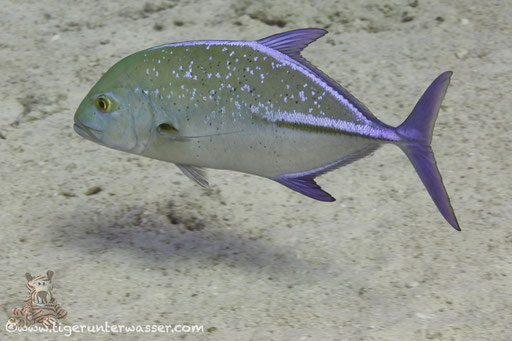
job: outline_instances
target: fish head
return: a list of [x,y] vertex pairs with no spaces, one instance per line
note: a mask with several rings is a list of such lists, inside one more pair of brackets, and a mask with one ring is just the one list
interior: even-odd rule
[[131,80],[129,71],[124,67],[120,67],[116,64],[97,82],[80,104],[74,116],[74,130],[83,137],[96,143],[115,149],[136,154],[142,154],[146,147],[151,136],[154,118],[151,112],[151,107],[148,96]]

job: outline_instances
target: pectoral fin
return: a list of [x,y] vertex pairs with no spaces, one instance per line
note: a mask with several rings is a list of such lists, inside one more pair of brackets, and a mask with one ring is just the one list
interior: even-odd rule
[[218,133],[213,134],[197,135],[189,136],[185,135],[181,135],[177,128],[171,124],[167,123],[163,123],[157,126],[157,132],[162,136],[171,140],[178,141],[189,141],[194,139],[209,138],[220,136],[234,134],[241,133],[244,131],[238,131]]
[[174,125],[167,123],[163,123],[157,126],[157,131],[160,135],[172,140],[180,141],[184,141],[188,139],[189,138],[180,135],[179,132]]
[[176,164],[176,165],[184,174],[202,187],[204,188],[208,188],[209,184],[206,177],[206,172],[203,168],[187,165],[180,164]]

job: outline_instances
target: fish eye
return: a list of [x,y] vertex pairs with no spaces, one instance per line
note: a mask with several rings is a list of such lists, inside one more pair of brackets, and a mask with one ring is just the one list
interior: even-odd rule
[[108,113],[112,111],[113,111],[113,105],[112,101],[109,97],[104,95],[101,95],[97,98],[96,103],[96,108],[100,111],[104,113]]

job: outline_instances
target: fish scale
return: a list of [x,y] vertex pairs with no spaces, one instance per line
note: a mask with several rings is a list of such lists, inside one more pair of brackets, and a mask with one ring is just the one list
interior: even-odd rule
[[[334,127],[300,123],[298,117],[304,114],[316,119],[322,117],[333,122],[340,122],[337,111],[339,105],[335,98],[321,89],[302,73],[293,73],[291,67],[248,46],[224,46],[223,42],[216,43],[206,42],[189,46],[171,45],[154,48],[142,54],[146,77],[144,92],[149,94],[158,111],[168,113],[168,108],[174,109],[180,115],[182,110],[187,113],[173,121],[173,125],[185,135],[208,135],[238,132],[230,135],[221,135],[207,139],[199,139],[188,153],[180,152],[181,156],[171,156],[168,149],[148,150],[147,154],[154,158],[177,159],[182,163],[214,168],[225,168],[265,176],[276,177],[286,173],[309,170],[339,159],[340,147],[349,153],[360,148],[360,142],[351,144],[344,140],[325,135],[326,130],[336,134],[344,133]],[[344,122],[357,122],[355,117],[346,109]],[[305,90],[317,93],[320,98],[304,95]],[[308,152],[301,158],[295,157],[298,151]],[[234,142],[241,148],[231,149],[226,148]],[[310,135],[306,138],[301,136],[306,130]],[[255,158],[261,161],[261,167],[255,164]],[[295,126],[286,125],[290,122],[299,123]],[[338,149],[328,146],[339,145]],[[184,159],[185,154],[193,157]],[[244,150],[251,150],[250,155]]]
[[[248,47],[240,46],[223,47],[205,43],[188,47],[171,45],[153,49],[144,54],[144,63],[147,63],[148,88],[162,100],[168,99],[176,103],[176,99],[197,104],[214,100],[218,106],[223,98],[225,103],[236,104],[237,116],[241,115],[240,110],[242,106],[254,113],[272,113],[276,110],[285,111],[305,112],[312,115],[326,116],[333,119],[354,122],[354,117],[345,114],[341,119],[336,100],[318,87],[311,85],[311,81],[303,75],[290,74],[291,68],[278,62],[278,61]],[[165,63],[175,63],[170,71],[166,64],[156,63],[167,55]],[[161,86],[166,90],[160,92]],[[182,106],[190,103],[181,103]]]
[[316,184],[315,177],[348,164],[368,155],[386,143],[395,144],[406,153],[442,214],[455,229],[459,227],[434,159],[430,145],[434,123],[451,76],[451,72],[442,73],[426,91],[409,117],[399,127],[392,127],[380,121],[361,103],[337,83],[303,58],[300,53],[303,48],[326,33],[323,29],[301,29],[278,34],[256,41],[192,41],[161,45],[130,55],[114,65],[97,83],[82,102],[75,116],[75,130],[84,137],[108,147],[174,163],[188,176],[204,187],[208,184],[203,168],[227,169],[262,176],[276,181],[302,194],[321,201],[334,201],[333,197]]

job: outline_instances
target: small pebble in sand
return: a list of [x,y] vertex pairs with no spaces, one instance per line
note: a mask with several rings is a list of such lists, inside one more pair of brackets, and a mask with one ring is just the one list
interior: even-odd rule
[[428,319],[432,318],[428,315],[420,312],[416,312],[418,313],[415,313],[415,315],[417,318],[424,319]]
[[153,26],[153,29],[156,31],[162,31],[164,28],[163,24],[159,23],[155,23]]
[[455,54],[455,56],[459,59],[463,60],[466,59],[468,52],[468,51],[464,49],[462,49],[458,50]]
[[88,196],[97,194],[98,193],[102,191],[102,188],[98,186],[94,186],[94,187],[89,188],[84,194]]
[[59,194],[67,198],[74,197],[75,197],[77,196],[73,193],[65,191],[61,192]]

